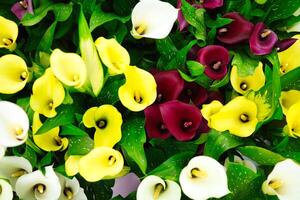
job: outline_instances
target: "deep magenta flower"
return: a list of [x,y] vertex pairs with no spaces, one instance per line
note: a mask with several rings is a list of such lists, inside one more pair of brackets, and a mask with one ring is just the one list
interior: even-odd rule
[[199,85],[193,82],[185,82],[184,87],[179,98],[179,100],[184,101],[182,102],[188,103],[192,102],[194,105],[199,106],[205,102],[207,100],[208,96],[206,89]]
[[33,14],[33,9],[32,0],[21,0],[23,1],[19,1],[16,3],[11,7],[11,11],[15,14],[18,19],[21,20],[27,12]]
[[163,121],[162,115],[161,114],[160,109],[158,104],[155,104],[148,107],[144,110],[145,116],[145,127],[147,134],[149,138],[158,138],[165,139],[169,137],[171,135]]
[[264,23],[260,22],[256,24],[250,37],[249,43],[251,52],[256,55],[265,55],[271,53],[272,50],[278,39],[276,33],[266,27]]
[[177,140],[182,141],[191,140],[196,134],[196,133],[200,126],[202,121],[202,117],[200,111],[197,107],[193,105],[180,102],[176,100],[175,100],[160,104],[160,107],[161,115],[165,124],[167,128],[170,132]]
[[278,41],[277,42],[275,46],[276,46],[277,53],[278,52],[279,52],[283,51],[287,49],[294,44],[297,40],[296,38],[287,38],[289,39],[285,39]]
[[200,2],[204,8],[209,9],[214,9],[220,7],[224,6],[223,5],[223,0],[200,0]]
[[234,12],[230,12],[232,13],[228,13],[223,16],[224,18],[228,18],[233,20],[231,23],[225,26],[218,29],[217,32],[217,39],[222,42],[226,44],[235,44],[249,39],[250,36],[254,25],[239,14],[240,13]]
[[181,93],[184,87],[184,82],[177,70],[171,70],[167,71],[163,71],[155,73],[154,76],[155,80],[157,84],[157,97],[156,102],[159,103],[177,99]]
[[202,65],[206,66],[204,73],[210,78],[214,80],[218,80],[221,79],[226,75],[227,71],[227,66],[230,60],[229,53],[227,49],[221,46],[217,45],[208,45],[198,51],[197,59]]

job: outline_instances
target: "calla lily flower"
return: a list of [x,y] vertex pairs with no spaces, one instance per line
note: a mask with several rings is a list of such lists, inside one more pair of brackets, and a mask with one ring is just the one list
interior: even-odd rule
[[174,200],[180,200],[181,196],[181,191],[180,187],[176,182],[169,180],[164,180],[159,177],[154,175],[150,175],[143,179],[143,180],[140,184],[137,190],[136,199],[139,200],[145,200],[143,199],[152,200],[167,200],[171,199]]
[[80,88],[86,81],[87,77],[87,73],[86,66],[83,60],[78,54],[72,53],[66,53],[62,51],[59,49],[55,49],[52,53],[50,57],[50,65],[53,72],[56,78],[61,81],[65,85],[77,88]]
[[65,170],[67,175],[70,176],[75,176],[78,172],[79,174],[79,163],[80,159],[84,156],[78,155],[73,155],[69,156],[66,160],[65,165]]
[[68,146],[69,141],[68,140],[67,138],[63,138],[59,137],[59,127],[54,128],[45,133],[37,135],[35,134],[42,125],[42,123],[40,120],[39,114],[36,112],[35,111],[33,118],[33,123],[32,127],[33,133],[33,139],[36,145],[45,151],[49,151],[48,152],[52,151],[56,151],[61,150],[61,151],[65,150]]
[[17,180],[17,179],[25,174],[31,173],[32,171],[32,167],[29,161],[26,159],[22,157],[12,156],[5,156],[1,159],[0,160],[0,177],[1,177],[8,180],[12,186],[13,187],[14,187]]
[[22,144],[27,140],[29,127],[29,120],[27,115],[25,111],[19,106],[13,103],[6,101],[0,101],[0,134],[1,132],[0,139],[0,145],[6,147],[13,147],[18,146]]
[[113,187],[112,188],[113,193],[112,198],[113,198],[119,195],[124,198],[125,198],[132,192],[136,191],[141,181],[140,180],[138,176],[134,173],[133,173],[132,173],[127,174],[127,175],[116,179]]
[[209,45],[199,50],[197,58],[198,62],[205,66],[205,70],[204,73],[210,78],[214,80],[218,80],[223,78],[226,75],[227,71],[227,64],[228,66],[230,60],[229,53],[227,49],[221,46],[217,45]]
[[0,145],[0,161],[4,156],[6,151],[6,147]]
[[201,111],[203,118],[205,118],[207,120],[209,128],[211,125],[211,119],[210,121],[211,117],[212,116],[220,111],[223,106],[223,104],[219,101],[215,100],[210,103],[208,104],[203,104],[202,107]]
[[222,197],[226,195],[230,192],[228,188],[227,177],[224,166],[223,166],[217,161],[210,157],[206,156],[198,156],[193,158],[189,161],[188,165],[182,169],[179,180],[183,193],[190,198],[196,200],[205,200],[211,198],[218,198]]
[[297,40],[296,38],[287,38],[289,39],[284,39],[277,42],[276,44],[276,48],[277,52],[279,52],[283,51],[287,49],[294,44]]
[[144,110],[145,116],[145,127],[147,134],[149,138],[158,138],[165,139],[171,136],[171,134],[164,123],[160,110],[159,105],[155,104],[150,106]]
[[24,0],[20,1],[16,3],[12,6],[11,10],[16,16],[19,20],[23,20],[22,19],[26,13],[30,13],[33,14],[33,9],[32,0]]
[[233,99],[228,103],[220,109],[220,111],[210,117],[210,127],[222,132],[228,130],[232,134],[241,137],[247,137],[251,135],[255,130],[256,126],[258,122],[257,115],[257,107],[256,103],[250,100],[243,96],[240,96]]
[[90,182],[94,182],[98,181],[102,179],[106,176],[112,176],[116,175],[121,172],[123,168],[124,162],[123,158],[120,152],[108,147],[97,147],[90,152],[79,160],[79,171],[80,175],[88,181]]
[[235,44],[249,39],[251,33],[254,26],[251,22],[247,20],[237,12],[230,12],[232,13],[227,13],[222,17],[227,18],[234,20],[229,24],[225,26],[218,29],[217,32],[217,39],[222,42],[226,44]]
[[131,16],[133,27],[131,33],[134,38],[139,39],[143,37],[157,39],[162,39],[168,36],[169,32],[170,33],[174,23],[176,21],[178,14],[178,10],[169,3],[158,0],[154,0],[150,1],[146,0],[141,0],[133,9]]
[[223,0],[201,0],[200,2],[203,7],[207,9],[214,9],[220,7],[224,6],[223,5]]
[[300,117],[299,119],[300,111],[300,101],[298,101],[298,102],[292,105],[288,110],[286,116],[287,125],[288,131],[290,136],[295,137],[300,137]]
[[184,81],[181,77],[177,70],[172,70],[168,71],[162,71],[155,74],[154,76],[157,86],[157,97],[156,101],[159,103],[166,102],[168,101],[177,99],[181,93],[184,87]]
[[245,77],[239,76],[237,66],[233,66],[231,72],[230,78],[231,84],[235,91],[241,94],[244,94],[250,90],[257,91],[264,86],[265,82],[265,77],[263,69],[263,65],[260,61],[257,67],[256,67],[254,72],[252,75],[246,76]]
[[56,173],[57,177],[58,176],[61,187],[61,191],[60,195],[59,200],[71,200],[69,199],[76,200],[87,200],[87,198],[84,192],[83,188],[80,187],[78,180],[74,177],[71,179],[68,178],[60,174]]
[[57,176],[54,171],[52,166],[49,166],[45,167],[45,175],[40,171],[38,170],[28,174],[26,174],[22,176],[17,180],[16,184],[16,188],[15,190],[17,194],[20,199],[26,199],[31,200],[35,199],[40,200],[58,199],[60,195],[61,191],[61,188],[59,180]]
[[157,86],[154,77],[148,72],[144,70],[138,68],[134,66],[128,66],[124,73],[126,79],[126,83],[119,88],[118,92],[119,98],[121,102],[124,106],[130,110],[135,112],[144,110],[147,107],[153,103],[156,99],[157,94],[156,89]]
[[282,91],[279,100],[283,113],[286,115],[290,107],[299,101],[300,101],[300,91],[296,90],[291,90],[287,91]]
[[95,42],[95,44],[102,62],[108,67],[108,70],[111,75],[114,75],[121,74],[125,71],[126,67],[130,65],[130,58],[129,54],[126,49],[119,44],[115,39],[107,39],[103,37],[99,37]]
[[10,50],[11,51],[15,50],[16,46],[16,41],[18,34],[18,28],[17,24],[13,21],[7,19],[1,16],[0,17],[0,25],[1,29],[0,38],[0,48],[5,48]]
[[265,194],[272,195],[277,195],[277,197],[281,200],[296,200],[300,199],[299,187],[298,187],[300,183],[300,168],[299,164],[290,159],[285,160],[277,163],[270,174],[268,175],[267,180],[263,183],[262,188],[262,189]]
[[196,106],[188,104],[183,103],[176,100],[172,101],[170,101],[160,105],[160,110],[164,123],[166,127],[170,132],[177,140],[182,141],[190,140],[196,135],[196,131],[198,130],[200,126],[202,121],[202,117],[200,112],[198,108]]
[[21,57],[11,54],[7,54],[9,55],[5,55],[0,58],[0,93],[7,94],[13,94],[20,91],[21,90],[25,87],[27,80],[28,82],[29,73],[25,62]]
[[192,103],[197,106],[199,106],[204,103],[207,99],[208,97],[208,93],[205,88],[193,82],[185,82],[184,87],[179,98],[182,101],[186,103]]
[[283,51],[278,53],[278,57],[281,65],[281,70],[280,70],[282,74],[286,73],[300,66],[300,58],[298,52],[299,54],[300,48],[300,34],[294,36],[291,38],[297,39],[297,41],[287,49]]
[[266,27],[264,23],[260,22],[254,26],[254,27],[249,40],[250,48],[251,52],[255,55],[265,55],[270,53],[277,42],[278,38],[275,32],[274,32]]
[[61,105],[64,99],[65,95],[65,91],[63,86],[54,75],[50,68],[48,69],[47,69],[43,76],[39,78],[34,82],[32,90],[33,94],[31,96],[30,101],[30,105],[33,110],[49,118],[55,117],[57,113],[55,109],[60,105]]
[[0,189],[1,187],[0,194],[0,199],[5,200],[12,200],[13,198],[13,190],[10,184],[6,181],[2,179],[0,179]]
[[83,116],[83,122],[86,127],[90,128],[94,128],[96,129],[94,137],[95,145],[95,147],[105,146],[108,147],[112,147],[118,142],[119,142],[122,136],[121,130],[122,120],[122,116],[120,113],[114,106],[110,105],[103,105],[99,107],[93,107],[87,110]]

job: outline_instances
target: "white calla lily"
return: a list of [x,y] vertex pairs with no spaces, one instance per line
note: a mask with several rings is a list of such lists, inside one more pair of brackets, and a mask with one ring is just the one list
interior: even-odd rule
[[0,145],[0,159],[4,157],[6,149],[6,147]]
[[32,172],[32,167],[29,161],[26,159],[22,157],[12,156],[5,156],[1,159],[0,160],[0,177],[9,180],[9,181],[13,188],[15,187],[15,184],[18,178],[23,175]]
[[285,160],[277,163],[270,174],[268,175],[267,180],[263,183],[262,188],[263,192],[266,194],[273,195],[277,195],[277,197],[281,200],[299,200],[300,198],[299,186],[300,184],[300,165],[296,163],[292,160],[291,159],[287,159]]
[[144,199],[151,200],[180,200],[181,196],[181,191],[180,187],[176,182],[169,180],[164,180],[157,176],[151,175],[145,178],[140,184],[137,190],[137,194],[136,196],[137,200],[146,200]]
[[15,190],[20,199],[29,200],[57,200],[59,197],[61,192],[61,188],[59,180],[54,171],[52,166],[49,166],[45,168],[45,175],[40,171],[38,170],[28,174],[26,174],[22,176],[18,179],[16,183]]
[[82,188],[80,188],[80,185],[76,177],[70,179],[58,173],[56,173],[59,179],[61,187],[61,193],[59,199],[60,200],[87,200],[87,198]]
[[6,101],[0,101],[0,145],[6,147],[13,147],[18,146],[24,143],[26,140],[28,136],[29,124],[29,120],[27,115],[25,111],[19,106],[13,103]]
[[13,190],[10,184],[6,181],[2,179],[0,179],[0,200],[12,200],[13,198]]
[[143,37],[147,38],[160,39],[167,37],[171,30],[175,21],[176,21],[178,14],[178,10],[170,4],[166,2],[164,2],[157,0],[143,0],[136,4],[132,12],[131,16],[133,27],[131,33],[134,38],[139,39]]
[[205,200],[211,198],[218,198],[222,197],[226,195],[230,192],[228,188],[227,177],[225,169],[220,163],[214,159],[210,157],[206,156],[198,156],[191,159],[187,166],[181,171],[179,181],[184,194],[190,198],[196,200]]

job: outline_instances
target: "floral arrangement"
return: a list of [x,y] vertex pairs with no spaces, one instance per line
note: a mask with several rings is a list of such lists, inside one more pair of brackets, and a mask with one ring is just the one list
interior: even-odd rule
[[300,0],[117,0],[8,0],[0,2],[0,200],[20,199],[25,200],[104,200],[108,199],[167,200],[191,199],[196,200],[216,199],[233,200],[300,200],[300,194],[300,28]]

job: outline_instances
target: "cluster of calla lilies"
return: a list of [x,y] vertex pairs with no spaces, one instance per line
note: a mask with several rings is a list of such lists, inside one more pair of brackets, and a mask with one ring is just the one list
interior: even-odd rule
[[[300,59],[294,59],[300,51],[300,34],[286,40],[279,41],[276,33],[260,21],[255,25],[236,12],[227,13],[223,17],[233,20],[230,24],[217,30],[217,40],[226,45],[209,45],[196,49],[194,60],[205,67],[204,73],[210,80],[221,80],[230,72],[230,83],[236,95],[226,104],[219,91],[209,91],[196,83],[185,81],[177,70],[159,71],[155,69],[149,72],[136,66],[132,67],[129,52],[114,39],[100,37],[94,42],[81,8],[79,18],[80,54],[54,49],[50,55],[46,54],[45,71],[35,80],[33,76],[34,67],[28,67],[23,57],[12,54],[17,46],[18,28],[17,23],[0,16],[0,48],[7,48],[11,53],[0,57],[0,94],[15,94],[24,89],[27,83],[33,81],[30,99],[30,107],[34,112],[31,120],[21,107],[9,101],[0,101],[0,199],[8,200],[13,198],[14,191],[20,199],[29,200],[66,199],[83,200],[87,198],[75,175],[80,174],[88,183],[125,176],[130,170],[125,161],[121,152],[113,148],[122,138],[122,115],[114,105],[107,104],[91,107],[83,114],[82,123],[86,128],[94,130],[93,140],[94,144],[93,149],[85,155],[65,155],[65,173],[72,179],[55,172],[52,165],[47,166],[42,170],[34,170],[29,161],[22,157],[5,155],[7,148],[23,145],[31,135],[36,146],[47,152],[63,152],[69,147],[69,138],[60,136],[60,126],[41,134],[37,131],[43,126],[42,117],[53,118],[57,116],[57,110],[66,100],[70,92],[81,92],[96,97],[100,92],[105,80],[102,65],[107,67],[109,76],[124,75],[126,81],[118,90],[118,96],[123,106],[133,112],[145,111],[145,128],[149,138],[167,139],[172,136],[179,141],[189,141],[212,128],[220,132],[227,131],[231,134],[240,137],[248,137],[255,133],[257,126],[271,115],[271,106],[266,99],[266,94],[257,93],[266,83],[263,61],[259,61],[251,75],[243,76],[239,73],[237,65],[231,63],[229,50],[223,46],[248,42],[250,51],[253,55],[268,55],[275,48],[278,52],[281,76],[300,66]],[[138,186],[136,194],[137,200],[181,200],[182,191],[190,199],[201,200],[223,197],[230,193],[226,171],[226,160],[224,165],[210,157],[201,155],[193,157],[181,171],[178,182],[167,180],[155,175],[145,176]],[[188,3],[197,8],[214,9],[223,6],[223,1],[205,1],[199,4],[193,1],[178,1],[178,8],[174,8],[171,4],[157,0],[141,0],[133,9],[131,18],[133,27],[130,34],[136,39],[147,38],[158,39],[165,38],[171,31],[174,23],[178,19],[180,31],[184,31],[189,26],[180,9],[183,3]],[[290,158],[277,163],[262,185],[262,191],[269,195],[275,195],[282,200],[300,200],[299,186],[300,182],[300,165]],[[286,119],[285,134],[291,137],[300,137],[300,91],[296,90],[281,91],[279,102]],[[240,163],[256,173],[259,165],[247,157],[242,158],[235,156],[234,162]],[[20,2],[13,7],[19,19],[23,18],[24,12],[18,12]],[[290,32],[297,30],[299,23],[286,31]],[[22,1],[30,4],[28,12],[33,13],[31,1]]]

